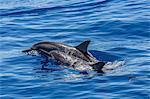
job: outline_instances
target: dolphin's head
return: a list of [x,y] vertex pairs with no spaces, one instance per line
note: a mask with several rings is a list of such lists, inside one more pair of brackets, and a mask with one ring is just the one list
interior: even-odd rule
[[39,42],[41,43],[37,43],[33,45],[32,45],[31,49],[34,50],[39,50],[44,44],[44,42]]
[[55,43],[54,42],[50,42],[44,41],[45,42],[40,42],[33,45],[32,46],[31,48],[24,50],[22,52],[26,53],[30,52],[29,53],[34,51],[39,52],[42,50],[47,51],[45,52],[49,52],[53,50],[57,50],[59,48],[57,48]]
[[32,45],[32,47],[28,49],[22,51],[23,53],[27,53],[31,51],[37,51],[39,48],[40,44],[36,43],[37,44]]

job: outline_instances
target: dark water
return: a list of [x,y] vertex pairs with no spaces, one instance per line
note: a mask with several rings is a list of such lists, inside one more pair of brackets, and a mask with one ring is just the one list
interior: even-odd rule
[[[0,0],[0,99],[75,99],[139,99],[150,99],[150,0]],[[71,45],[76,45],[89,38],[92,42],[89,49],[93,55],[101,60],[108,61],[113,61],[124,60],[125,64],[121,67],[109,73],[103,74],[94,74],[84,75],[80,74],[76,71],[65,69],[57,71],[47,71],[35,70],[43,65],[39,62],[43,59],[39,56],[30,56],[24,55],[21,51],[29,47],[36,42],[45,40],[61,42]],[[49,67],[57,68],[60,66],[54,66],[49,63]]]

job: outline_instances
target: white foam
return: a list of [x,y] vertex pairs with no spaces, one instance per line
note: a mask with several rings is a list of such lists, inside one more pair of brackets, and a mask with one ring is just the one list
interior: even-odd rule
[[103,69],[101,69],[105,72],[108,72],[113,70],[119,67],[120,67],[125,64],[125,61],[116,61],[112,62],[108,62],[105,64]]

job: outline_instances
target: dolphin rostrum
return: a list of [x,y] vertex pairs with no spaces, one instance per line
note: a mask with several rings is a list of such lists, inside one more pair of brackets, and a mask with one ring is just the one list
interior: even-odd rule
[[105,64],[105,63],[98,60],[90,54],[87,50],[87,48],[90,42],[90,40],[88,40],[83,42],[77,46],[74,46],[76,47],[71,46],[61,43],[57,42],[53,42],[45,41],[34,44],[31,48],[23,51],[21,52],[28,52],[35,51],[39,54],[44,55],[48,57],[50,59],[56,60],[58,62],[62,65],[73,69],[82,71],[91,70],[97,71],[99,73],[103,73],[102,67],[103,68]]

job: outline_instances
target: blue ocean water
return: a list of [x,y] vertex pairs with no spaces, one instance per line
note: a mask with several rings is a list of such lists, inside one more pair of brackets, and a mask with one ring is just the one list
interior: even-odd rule
[[[150,0],[0,0],[0,99],[136,99],[150,99]],[[86,75],[80,74],[76,71],[67,69],[56,71],[48,71],[36,70],[36,68],[40,68],[42,64],[39,62],[43,59],[39,56],[27,56],[20,51],[30,47],[33,44],[40,41],[49,41],[62,42],[66,44],[74,46],[89,38],[92,42],[89,47],[90,52],[99,59],[105,61],[115,61],[124,60],[125,64],[121,67],[109,73],[103,74],[90,74]],[[49,63],[48,67],[60,67],[58,66],[54,66]]]

